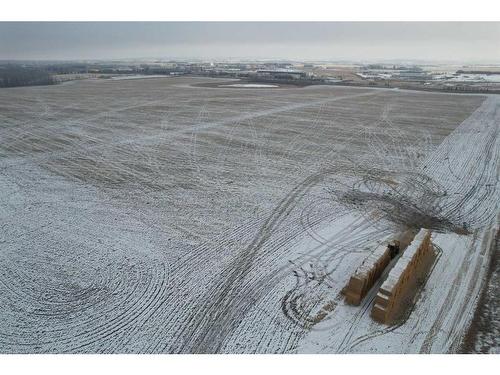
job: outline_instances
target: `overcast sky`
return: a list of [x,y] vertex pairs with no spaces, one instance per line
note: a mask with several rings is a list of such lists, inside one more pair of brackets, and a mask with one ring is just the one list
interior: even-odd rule
[[362,22],[298,23],[288,22],[256,23],[180,22],[134,23],[123,22],[83,23],[17,23],[0,22],[0,59],[37,59],[54,60],[90,59],[153,58],[252,59],[339,60],[415,60],[471,62],[500,62],[500,23],[376,23]]

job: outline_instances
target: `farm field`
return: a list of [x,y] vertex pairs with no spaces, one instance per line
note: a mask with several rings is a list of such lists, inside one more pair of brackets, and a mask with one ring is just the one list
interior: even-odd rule
[[[0,89],[0,353],[442,353],[459,351],[485,284],[498,233],[500,209],[500,96],[446,94],[397,90],[323,86],[262,88],[225,87],[230,81],[183,77],[157,78],[122,80],[85,80],[50,86]],[[354,271],[385,239],[406,228],[430,228],[438,256],[430,275],[404,319],[391,327],[372,321],[370,313],[376,287],[358,307],[346,305],[341,292]],[[199,86],[211,82],[222,83],[217,87]]]

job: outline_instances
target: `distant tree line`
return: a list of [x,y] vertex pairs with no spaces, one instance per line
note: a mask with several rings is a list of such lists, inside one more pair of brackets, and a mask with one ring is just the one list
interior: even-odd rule
[[56,82],[50,73],[44,69],[33,67],[25,67],[25,66],[9,64],[7,65],[0,66],[0,87],[14,87],[23,86],[46,85],[51,85],[56,83]]
[[77,74],[88,73],[89,67],[87,64],[79,63],[64,63],[60,64],[52,64],[44,66],[47,72],[54,74]]

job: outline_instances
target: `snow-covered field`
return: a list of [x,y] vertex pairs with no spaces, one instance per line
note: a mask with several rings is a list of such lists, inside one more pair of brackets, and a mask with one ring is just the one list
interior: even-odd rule
[[227,87],[246,88],[275,88],[279,87],[278,85],[266,84],[229,84],[227,85],[221,85],[218,87]]
[[143,79],[160,78],[164,78],[171,77],[168,75],[117,75],[119,76],[114,76],[110,77],[110,79],[115,80],[128,80]]
[[[499,211],[499,98],[324,86],[274,90],[191,87],[212,80],[185,78],[83,81],[68,85],[7,89],[0,90],[0,352],[146,353],[213,352],[287,353],[306,352],[456,352],[474,311],[489,262]],[[388,236],[406,226],[433,228],[438,259],[417,301],[404,320],[392,328],[379,325],[369,318],[374,289],[359,308],[345,305],[339,293],[356,267]],[[466,228],[470,235],[456,234]]]
[[456,82],[480,82],[484,83],[489,82],[493,83],[496,82],[500,82],[500,74],[455,74],[449,73],[447,74],[434,76],[433,79],[438,80]]

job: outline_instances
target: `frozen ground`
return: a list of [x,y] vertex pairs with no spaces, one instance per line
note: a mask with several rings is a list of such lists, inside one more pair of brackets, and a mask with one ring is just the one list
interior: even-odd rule
[[[0,90],[0,305],[0,352],[169,352],[456,352],[472,316],[488,267],[499,209],[499,97],[470,96],[332,87],[261,89],[191,87],[208,80],[183,78],[82,82],[66,85]],[[428,227],[437,231],[433,239],[441,255],[414,308],[397,327],[385,328],[369,318],[371,294],[360,308],[346,306],[339,294],[351,274],[379,242],[402,226]],[[465,227],[470,235],[455,234]]]

